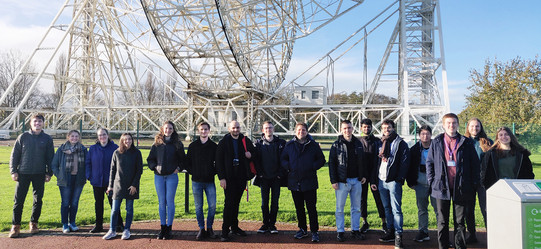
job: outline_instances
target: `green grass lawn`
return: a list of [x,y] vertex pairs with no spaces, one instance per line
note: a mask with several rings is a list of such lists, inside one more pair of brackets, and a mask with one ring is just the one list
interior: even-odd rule
[[[0,231],[6,231],[10,229],[12,216],[13,197],[16,183],[12,181],[9,172],[9,157],[12,147],[0,147],[0,189],[4,190],[0,192]],[[153,181],[154,177],[152,172],[145,166],[142,177],[140,199],[134,202],[134,220],[159,220],[158,203]],[[335,201],[334,192],[329,181],[328,168],[324,167],[318,171],[319,184],[317,208],[319,216],[319,223],[323,226],[335,226]],[[60,216],[60,194],[54,176],[51,182],[45,184],[44,202],[40,221],[40,228],[56,228],[61,227]],[[247,201],[246,192],[241,202],[239,220],[262,220],[260,205],[261,201],[259,188],[255,186],[249,186],[249,201]],[[77,221],[77,225],[86,225],[93,224],[95,216],[92,189],[90,184],[86,184],[80,200]],[[417,229],[417,210],[414,191],[406,186],[404,188],[402,205],[404,217],[404,229]],[[176,201],[176,218],[195,218],[193,199],[190,185],[190,212],[184,212],[185,185],[184,174],[180,174]],[[286,188],[281,188],[280,208],[278,221],[296,223],[296,216],[291,194]],[[368,218],[372,227],[380,228],[380,222],[371,192],[368,196]],[[25,203],[21,226],[26,229],[30,217],[32,202],[32,193],[30,190]],[[216,219],[222,219],[224,200],[223,192],[216,180],[217,192],[217,204]],[[541,176],[541,154],[535,154],[530,157],[534,163],[534,172],[537,176]],[[477,206],[476,215],[478,227],[484,227],[482,216]],[[431,210],[430,215],[430,229],[436,229],[435,218]],[[110,209],[106,204],[104,216],[108,223]],[[349,216],[346,211],[346,227],[349,227]],[[148,150],[142,150],[143,158],[147,158]],[[349,198],[345,209],[349,211]],[[194,221],[193,228],[197,230],[197,225]],[[328,151],[324,154],[328,158]]]

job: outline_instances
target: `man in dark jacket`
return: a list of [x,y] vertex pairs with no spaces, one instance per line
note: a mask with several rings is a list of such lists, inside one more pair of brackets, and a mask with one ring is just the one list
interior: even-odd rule
[[[383,120],[381,128],[383,133],[382,140],[382,144],[378,156],[378,165],[372,173],[371,189],[378,189],[385,209],[387,220],[387,229],[384,236],[379,240],[382,242],[395,242],[395,248],[402,248],[403,216],[401,209],[402,193],[402,186],[407,174],[409,163],[409,149],[407,143],[395,132],[395,123],[391,120]],[[378,181],[378,185],[374,184]]]
[[445,133],[437,136],[432,142],[430,146],[426,163],[427,177],[431,190],[431,196],[437,199],[437,219],[439,248],[447,248],[450,246],[449,241],[449,219],[451,199],[453,202],[454,227],[456,248],[466,248],[465,237],[465,212],[467,203],[472,201],[475,197],[474,193],[479,183],[480,171],[480,163],[472,140],[461,135],[457,132],[458,128],[458,118],[455,113],[450,113],[443,116],[442,122]]
[[14,238],[19,236],[24,203],[31,182],[33,189],[33,198],[34,198],[31,218],[29,227],[31,233],[36,233],[40,231],[37,226],[41,212],[44,189],[45,182],[49,182],[53,173],[51,167],[52,160],[54,155],[54,147],[52,138],[43,131],[44,117],[40,114],[36,114],[31,117],[30,124],[31,130],[20,135],[17,139],[13,148],[10,160],[10,171],[12,180],[17,182],[14,201],[13,212],[12,227],[8,237]]
[[297,123],[295,127],[295,137],[287,143],[281,156],[281,165],[288,173],[288,187],[291,191],[295,206],[299,229],[296,233],[294,237],[300,239],[308,236],[307,229],[305,209],[305,202],[310,221],[310,229],[312,233],[312,242],[319,242],[319,236],[318,231],[319,227],[318,218],[316,207],[318,182],[317,177],[317,170],[321,168],[325,163],[325,158],[319,144],[315,142],[308,133],[308,126],[304,123]]
[[[269,121],[265,121],[262,128],[263,136],[259,139],[258,139],[255,145],[257,159],[255,164],[260,188],[261,188],[261,192],[263,220],[263,225],[259,228],[258,233],[264,233],[268,231],[272,234],[277,234],[278,231],[275,225],[279,206],[280,188],[281,178],[285,177],[282,169],[280,166],[280,156],[286,142],[278,137],[274,135],[274,125]],[[272,196],[269,209],[269,193],[272,192]]]
[[249,167],[250,160],[255,151],[252,141],[240,133],[240,124],[236,121],[231,121],[229,125],[229,134],[225,135],[223,139],[218,144],[216,155],[216,168],[221,187],[224,189],[225,200],[224,207],[221,241],[230,241],[229,232],[241,236],[246,236],[246,233],[238,227],[238,214],[240,201],[246,186],[247,181],[253,177]]
[[[361,120],[361,135],[359,139],[363,144],[365,165],[367,173],[367,181],[362,185],[361,208],[361,216],[363,220],[363,224],[361,228],[361,233],[366,233],[370,227],[367,218],[368,214],[367,210],[368,187],[372,173],[378,162],[378,150],[381,145],[381,140],[375,137],[372,133],[372,121],[366,117],[365,119]],[[380,217],[382,222],[382,231],[386,231],[387,227],[385,215],[385,210],[382,203],[379,191],[370,188]],[[378,184],[378,181],[373,184]]]
[[432,197],[430,195],[429,187],[426,175],[426,161],[430,144],[431,144],[432,130],[429,126],[424,125],[419,128],[419,141],[410,148],[410,164],[408,172],[407,181],[409,187],[415,190],[417,207],[418,209],[418,227],[419,231],[414,240],[418,242],[428,241],[430,238],[428,233],[429,215],[428,209],[429,201],[432,205],[435,213],[436,211],[436,200]]
[[344,208],[348,194],[350,195],[351,211],[351,221],[352,237],[359,239],[364,239],[364,235],[360,231],[360,211],[362,184],[366,182],[366,169],[363,156],[364,152],[362,143],[353,135],[353,128],[350,120],[345,120],[341,122],[341,134],[331,147],[329,157],[329,170],[330,180],[336,196],[336,212],[337,240],[341,242],[345,241],[344,216]]
[[[188,173],[192,175],[192,188],[197,221],[200,229],[196,237],[197,240],[201,240],[205,237],[216,238],[212,228],[216,209],[216,188],[214,182],[214,178],[216,174],[215,163],[215,159],[217,144],[209,138],[210,126],[207,122],[203,122],[198,125],[199,138],[190,144],[188,148],[185,166]],[[205,226],[203,208],[203,192],[205,192],[208,205],[207,223],[207,229],[205,232]]]

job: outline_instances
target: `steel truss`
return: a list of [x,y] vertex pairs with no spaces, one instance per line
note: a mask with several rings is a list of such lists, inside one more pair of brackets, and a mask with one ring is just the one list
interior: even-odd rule
[[[295,122],[307,122],[314,136],[325,136],[338,133],[340,120],[351,119],[358,133],[361,118],[376,116],[376,131],[381,120],[388,118],[398,121],[402,135],[411,134],[414,125],[428,124],[436,128],[439,116],[449,110],[438,0],[396,1],[376,16],[383,16],[383,23],[398,15],[398,20],[378,69],[362,103],[357,105],[290,105],[291,97],[295,86],[307,85],[313,78],[301,83],[298,77],[284,85],[284,80],[290,63],[294,41],[310,35],[360,5],[364,1],[280,1],[276,0],[260,1],[187,1],[182,3],[165,0],[67,0],[17,77],[26,73],[24,69],[34,58],[47,58],[46,62],[35,75],[35,79],[24,101],[14,108],[0,108],[0,113],[4,118],[0,125],[2,130],[19,131],[31,113],[40,112],[46,115],[46,128],[49,133],[61,133],[74,128],[92,132],[99,127],[106,127],[115,132],[137,131],[146,135],[154,134],[165,120],[171,120],[177,124],[177,129],[189,138],[195,134],[195,125],[202,121],[210,122],[214,135],[226,134],[226,122],[236,118],[250,135],[257,133],[263,120],[273,120],[278,134],[292,135]],[[33,110],[24,108],[31,91],[55,81],[61,83],[62,96],[55,110]],[[394,104],[373,104],[372,99],[384,77],[390,77],[396,84],[399,102]],[[373,19],[345,40],[357,40],[352,46],[365,42],[369,34],[380,26]],[[341,43],[314,64],[320,64],[330,57],[337,61],[352,48]],[[68,66],[62,76],[55,72],[52,66],[60,51],[67,51]],[[145,83],[153,80],[162,92],[160,99],[146,99]],[[387,63],[393,54],[398,54],[399,68],[389,69]],[[443,104],[435,74],[438,69],[442,70]],[[328,65],[316,73],[311,67],[304,72],[315,77],[332,66]],[[16,78],[0,98],[0,105],[15,86]],[[65,19],[66,13],[70,13],[71,19]]]

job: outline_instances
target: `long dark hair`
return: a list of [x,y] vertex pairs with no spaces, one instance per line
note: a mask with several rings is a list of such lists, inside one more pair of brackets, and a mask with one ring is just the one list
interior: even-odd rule
[[171,125],[173,129],[173,133],[171,135],[171,141],[175,146],[178,150],[179,148],[179,136],[176,130],[174,123],[171,121],[168,121],[164,122],[160,128],[160,129],[159,133],[155,136],[154,145],[158,145],[165,144],[165,140],[164,127],[166,125]]
[[502,131],[503,131],[507,132],[510,137],[511,141],[510,142],[511,152],[510,150],[511,155],[515,155],[515,153],[520,152],[527,150],[526,148],[519,144],[519,143],[516,137],[508,127],[501,127],[497,130],[496,134],[496,138],[494,143],[491,148],[492,149],[496,152],[498,157],[502,157],[504,153],[502,147],[501,149],[501,144],[502,144],[498,137],[498,134]]
[[[119,144],[119,148],[118,149],[120,154],[122,154],[128,150],[135,147],[133,140],[134,142],[133,137],[131,133],[123,133],[120,138]],[[128,135],[132,140],[132,143],[130,147],[126,147],[125,142],[124,144],[125,139]]]
[[466,130],[464,136],[470,138],[471,138],[472,135],[470,133],[468,128],[470,123],[473,121],[474,121],[478,122],[480,126],[480,130],[478,134],[477,133],[477,138],[479,138],[480,146],[480,147],[484,153],[485,152],[488,151],[491,147],[492,144],[491,144],[485,131],[481,121],[477,118],[472,118],[467,122],[467,126],[465,130]]

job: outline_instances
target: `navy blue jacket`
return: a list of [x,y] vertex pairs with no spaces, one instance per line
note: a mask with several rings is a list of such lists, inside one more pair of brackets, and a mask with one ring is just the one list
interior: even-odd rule
[[[391,155],[388,159],[387,170],[386,182],[390,182],[395,181],[403,185],[405,179],[406,179],[409,166],[409,149],[407,144],[401,137],[397,136],[397,137],[391,144]],[[382,144],[381,142],[379,147],[376,153],[377,162],[372,172],[372,178],[370,182],[372,184],[377,184],[379,182],[378,177],[379,173],[379,169],[381,165],[381,159],[378,155],[381,148]]]
[[480,182],[480,161],[474,146],[474,141],[459,134],[459,138],[456,162],[456,176],[454,184],[453,197],[450,193],[447,172],[447,161],[445,157],[445,152],[444,134],[439,134],[432,142],[430,146],[426,163],[427,171],[427,178],[431,191],[431,196],[437,199],[460,201],[469,201],[475,198],[474,194]]
[[85,160],[86,168],[86,177],[90,182],[92,186],[99,187],[107,187],[109,182],[111,161],[114,151],[119,147],[113,141],[109,141],[105,147],[102,147],[100,143],[98,142],[90,147]]
[[295,191],[299,191],[303,192],[318,189],[317,170],[320,169],[325,163],[325,158],[321,149],[318,143],[314,141],[310,135],[307,135],[307,142],[303,144],[298,143],[295,137],[286,144],[281,156],[281,165],[288,173],[288,189]]

